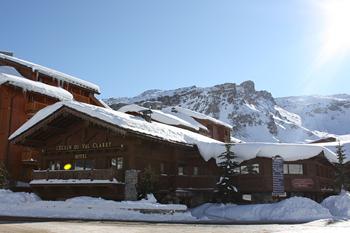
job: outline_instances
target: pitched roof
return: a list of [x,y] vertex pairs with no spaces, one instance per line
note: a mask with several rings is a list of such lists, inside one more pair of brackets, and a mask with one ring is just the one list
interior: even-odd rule
[[[175,127],[156,122],[148,122],[141,118],[113,110],[74,101],[66,101],[56,103],[41,110],[11,135],[8,139],[13,140],[47,118],[54,113],[66,107],[113,125],[126,130],[170,142],[179,143],[197,146],[202,157],[206,161],[212,158],[217,159],[219,155],[225,151],[225,144],[218,141],[191,131]],[[267,143],[239,143],[231,147],[235,153],[238,161],[248,160],[257,157],[266,157],[271,158],[279,154],[285,161],[293,161],[312,158],[323,152],[326,158],[331,162],[335,162],[336,158],[335,154],[326,148],[317,145],[307,144],[289,144]]]
[[0,59],[2,59],[17,63],[18,64],[31,68],[33,71],[37,71],[42,74],[49,76],[55,79],[65,81],[65,82],[73,84],[93,91],[97,93],[100,93],[100,88],[96,85],[87,81],[82,80],[73,76],[57,71],[53,69],[49,68],[24,60],[11,56],[10,56],[0,53]]
[[12,140],[24,133],[48,117],[62,108],[66,107],[111,124],[123,129],[166,141],[183,144],[193,145],[197,146],[202,156],[205,160],[209,160],[210,158],[214,158],[217,153],[215,151],[218,149],[224,148],[224,143],[218,141],[191,131],[168,125],[156,122],[148,122],[141,118],[124,113],[101,107],[74,101],[66,101],[62,102],[58,102],[41,110],[25,123],[10,136],[8,140]]
[[[193,124],[178,117],[177,116],[166,113],[159,110],[155,110],[151,109],[152,112],[151,117],[154,120],[168,125],[179,126],[184,126],[193,130],[198,131],[199,131],[200,128],[196,125]],[[125,113],[130,112],[138,112],[143,111],[148,109],[146,108],[135,104],[131,104],[122,107],[118,110]]]
[[59,100],[73,100],[73,98],[72,94],[65,90],[61,88],[48,85],[40,82],[36,82],[25,78],[9,74],[1,73],[1,69],[0,71],[0,85],[2,85],[6,84],[18,87],[26,91],[36,92],[37,93],[55,98]]
[[191,116],[189,117],[200,119],[207,120],[219,125],[225,126],[226,127],[232,129],[232,126],[224,122],[209,116],[198,112],[193,111],[189,109],[177,106],[173,106],[175,107],[168,107],[163,109],[163,111],[177,116],[180,117],[184,115]]

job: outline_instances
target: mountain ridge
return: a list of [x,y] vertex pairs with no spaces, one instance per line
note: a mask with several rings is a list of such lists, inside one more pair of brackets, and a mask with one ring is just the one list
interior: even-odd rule
[[254,82],[250,80],[238,84],[232,83],[219,84],[211,87],[202,87],[192,86],[168,90],[153,89],[145,91],[134,97],[122,97],[105,99],[104,101],[113,108],[116,109],[126,104],[134,103],[148,107],[159,108],[173,106],[179,106],[203,113],[228,123],[233,126],[233,136],[245,141],[284,142],[307,142],[320,139],[331,134],[350,134],[350,124],[348,124],[350,115],[350,95],[346,94],[340,94],[324,96],[320,95],[310,96],[294,96],[274,98],[272,94],[265,90],[256,90]]

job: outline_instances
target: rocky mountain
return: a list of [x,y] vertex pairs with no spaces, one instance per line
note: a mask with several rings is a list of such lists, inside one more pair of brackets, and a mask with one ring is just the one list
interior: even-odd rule
[[148,90],[135,97],[129,98],[112,98],[104,100],[113,108],[117,109],[126,104],[135,103],[148,107],[159,108],[170,106],[179,106],[191,109],[214,117],[230,124],[233,126],[233,136],[242,140],[247,141],[286,142],[303,142],[312,140],[316,140],[331,133],[336,134],[350,134],[350,95],[322,96],[312,96],[296,97],[274,98],[269,92],[256,90],[253,81],[247,81],[240,84],[228,83],[205,88],[198,87],[194,86],[171,90],[164,91],[160,90]]
[[300,124],[307,128],[311,130],[315,130],[339,135],[350,134],[350,95],[344,94],[339,95],[325,96],[300,96],[292,97],[276,98],[275,100],[278,105],[290,112],[292,112],[300,116],[301,120]]

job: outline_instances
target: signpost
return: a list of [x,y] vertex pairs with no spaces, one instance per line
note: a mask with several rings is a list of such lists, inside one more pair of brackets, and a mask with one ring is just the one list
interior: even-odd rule
[[273,188],[272,195],[274,197],[278,197],[285,196],[286,194],[284,188],[284,181],[283,166],[283,162],[284,162],[282,157],[277,155],[272,158],[272,184]]

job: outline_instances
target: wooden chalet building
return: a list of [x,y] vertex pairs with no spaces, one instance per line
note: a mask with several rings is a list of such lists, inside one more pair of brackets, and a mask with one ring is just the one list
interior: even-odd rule
[[99,93],[99,88],[95,85],[63,73],[26,61],[19,59],[8,54],[4,54],[0,52],[0,161],[5,164],[10,174],[12,189],[21,186],[19,181],[26,182],[30,181],[32,178],[31,174],[33,169],[37,168],[38,156],[39,154],[37,150],[10,144],[7,139],[10,135],[37,112],[41,109],[56,102],[66,100],[75,100],[99,106],[104,106],[94,95]]
[[[217,167],[213,158],[207,162],[202,158],[196,145],[185,140],[196,141],[211,144],[221,143],[217,141],[189,131],[155,122],[148,122],[142,118],[111,110],[80,103],[74,102],[60,102],[48,107],[45,112],[38,112],[37,116],[27,122],[10,137],[13,143],[33,148],[41,152],[40,170],[35,170],[30,184],[34,191],[44,198],[53,199],[65,198],[78,195],[102,196],[106,198],[119,200],[126,199],[137,199],[135,187],[138,177],[138,172],[150,166],[159,176],[159,191],[158,196],[161,200],[177,202],[179,198],[183,200],[187,200],[196,196],[206,197],[213,194],[217,177]],[[73,166],[68,170],[63,170],[66,164]]]
[[214,139],[223,142],[231,142],[231,134],[232,126],[226,123],[206,115],[187,109],[178,106],[165,108],[161,110],[150,109],[134,104],[130,104],[132,105],[127,105],[120,108],[117,110],[119,111],[133,115],[138,116],[148,113],[150,118],[155,121],[165,124],[189,130],[203,135]]
[[206,136],[222,142],[231,142],[231,134],[232,126],[222,121],[218,120],[214,118],[198,112],[193,111],[189,109],[177,106],[173,107],[169,107],[162,110],[166,113],[168,113],[178,117],[182,119],[189,120],[187,119],[191,118],[198,123],[199,123],[200,127],[199,133]]
[[[319,202],[329,196],[337,193],[335,182],[335,168],[332,162],[325,156],[324,151],[322,151],[307,159],[300,155],[300,159],[283,162],[283,184],[284,194],[277,196],[270,195],[274,192],[274,182],[273,159],[274,153],[267,154],[263,156],[259,156],[252,159],[246,160],[241,163],[239,168],[235,169],[237,174],[234,179],[238,189],[246,199],[254,203],[260,203],[271,202],[277,199],[295,196],[301,196],[309,198]],[[279,147],[284,145],[274,144],[273,147]],[[291,147],[299,147],[303,145],[294,145]]]
[[[137,187],[139,175],[146,167],[150,167],[159,176],[159,184],[156,198],[162,202],[179,202],[194,205],[215,199],[216,184],[220,175],[215,159],[224,149],[224,143],[218,141],[191,131],[153,121],[140,116],[135,116],[112,110],[72,101],[66,101],[57,103],[42,110],[10,136],[12,143],[36,149],[41,154],[39,169],[34,171],[30,186],[44,199],[58,199],[84,195],[98,196],[118,200],[133,200],[137,198]],[[274,189],[273,157],[279,155],[284,159],[283,170],[284,183],[283,190],[286,197],[297,195],[306,196],[318,201],[334,192],[334,169],[331,162],[334,158],[334,154],[325,148],[313,145],[242,143],[233,145],[233,149],[241,163],[234,178],[241,195],[253,202],[268,202],[273,201],[272,193]]]

